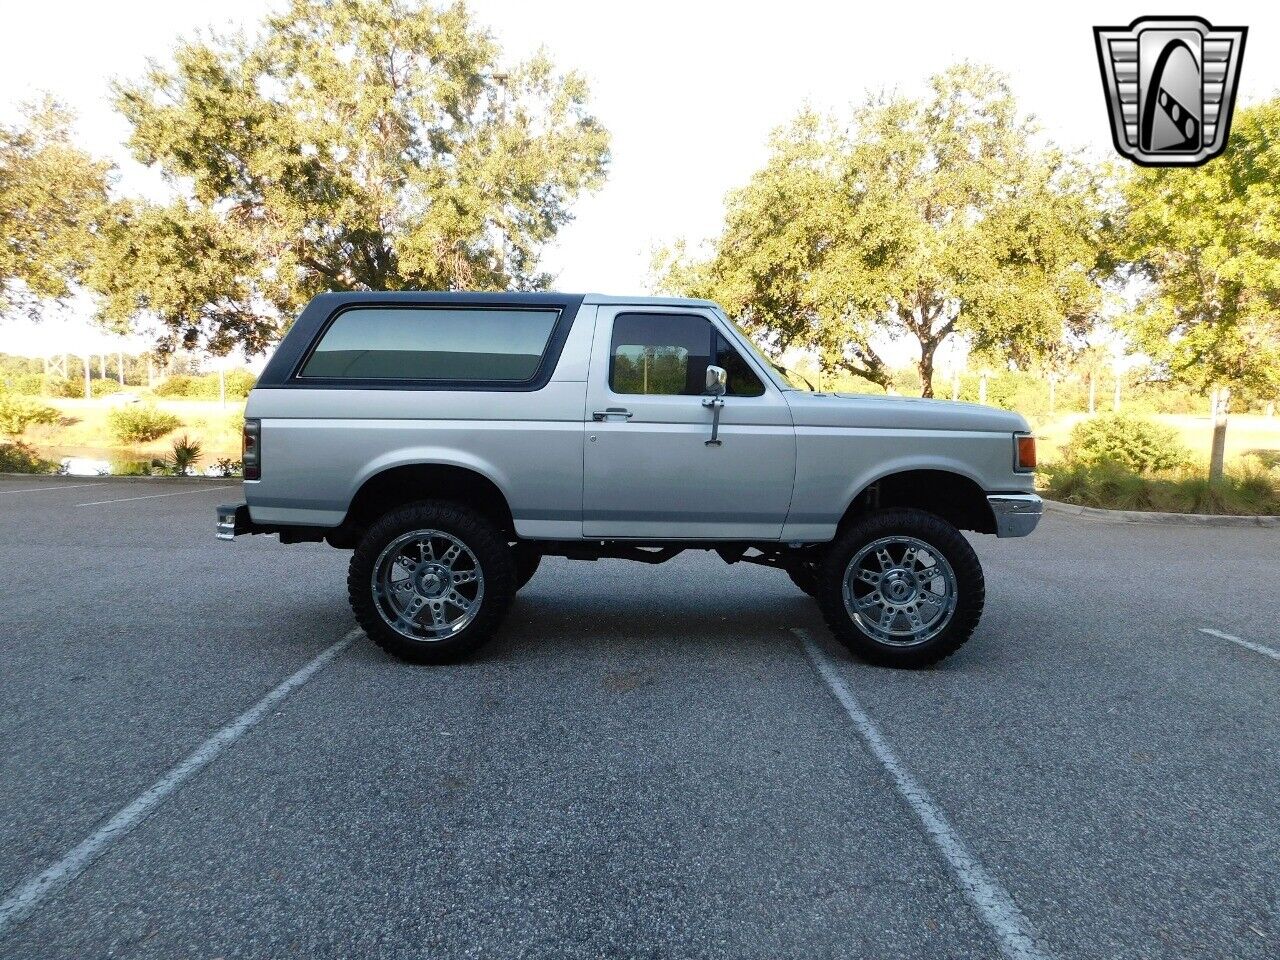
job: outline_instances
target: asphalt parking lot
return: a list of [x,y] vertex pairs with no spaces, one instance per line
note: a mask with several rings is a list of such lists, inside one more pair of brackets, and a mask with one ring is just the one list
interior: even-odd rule
[[239,493],[210,482],[0,478],[0,957],[817,957],[1270,958],[1280,954],[1280,531],[1124,524],[1050,514],[1029,541],[973,537],[988,576],[988,611],[970,644],[934,671],[905,673],[865,667],[832,645],[813,605],[779,572],[688,553],[663,566],[548,560],[517,600],[503,633],[476,662],[443,668],[406,667],[358,636],[343,592],[347,553],[260,537],[224,544],[213,540],[213,507]]

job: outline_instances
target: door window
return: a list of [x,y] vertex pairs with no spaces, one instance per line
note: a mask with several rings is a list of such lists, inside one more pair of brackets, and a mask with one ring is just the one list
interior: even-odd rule
[[718,331],[715,335],[716,343],[716,364],[727,371],[727,396],[754,397],[763,395],[764,391],[763,383],[749,366],[736,347],[728,342]]
[[615,317],[612,336],[609,379],[610,390],[618,394],[701,396],[705,394],[706,369],[714,355],[716,364],[725,368],[728,374],[727,393],[734,396],[760,396],[764,391],[763,385],[737,351],[705,317],[688,314],[624,313]]

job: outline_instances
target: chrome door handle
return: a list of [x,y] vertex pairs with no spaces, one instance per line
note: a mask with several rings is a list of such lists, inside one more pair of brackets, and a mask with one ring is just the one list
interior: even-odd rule
[[624,419],[629,419],[633,416],[632,412],[624,408],[616,407],[611,407],[601,411],[595,411],[592,415],[594,421],[605,421],[611,417],[620,417]]

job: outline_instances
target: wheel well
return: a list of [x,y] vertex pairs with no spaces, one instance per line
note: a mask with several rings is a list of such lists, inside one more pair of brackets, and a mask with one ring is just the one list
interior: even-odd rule
[[983,489],[971,479],[956,473],[940,470],[912,470],[886,476],[869,485],[855,497],[839,523],[840,531],[856,518],[874,510],[892,507],[906,507],[920,509],[938,516],[960,529],[984,533],[996,533],[995,519]]
[[342,527],[354,533],[366,528],[380,516],[402,504],[429,499],[447,500],[468,505],[485,515],[509,536],[514,537],[514,524],[510,508],[501,490],[489,479],[476,471],[456,466],[436,464],[413,464],[388,469],[366,480],[352,500]]

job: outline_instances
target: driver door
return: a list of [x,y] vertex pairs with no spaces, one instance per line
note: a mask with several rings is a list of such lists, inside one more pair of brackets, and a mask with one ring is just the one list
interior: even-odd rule
[[[724,335],[713,312],[696,308],[612,306],[599,309],[587,390],[583,534],[588,537],[663,539],[778,539],[789,508],[795,472],[796,448],[790,408],[773,383]],[[707,443],[712,439],[713,409],[705,405],[706,367],[713,362],[729,372],[716,445]]]

